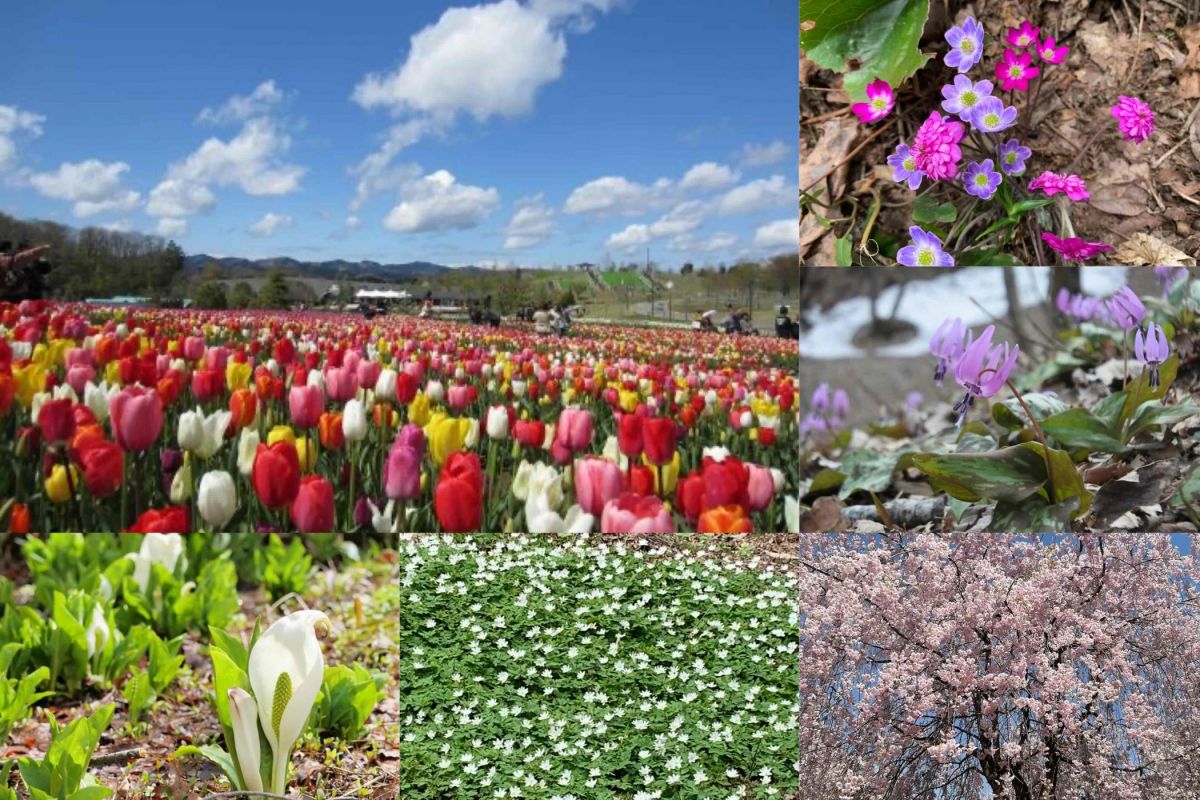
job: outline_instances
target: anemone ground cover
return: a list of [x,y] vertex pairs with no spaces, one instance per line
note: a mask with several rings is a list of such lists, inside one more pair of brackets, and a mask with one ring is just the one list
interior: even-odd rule
[[[401,543],[400,771],[406,799],[512,797],[605,800],[667,798],[793,798],[798,793],[797,754],[799,616],[796,589],[798,562],[770,563],[722,537],[607,538],[563,535],[451,536],[413,534]],[[786,548],[798,553],[797,537],[785,537]]]

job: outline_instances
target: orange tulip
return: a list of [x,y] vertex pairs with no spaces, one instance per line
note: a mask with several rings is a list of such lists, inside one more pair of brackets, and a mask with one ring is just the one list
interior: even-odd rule
[[13,533],[24,534],[29,532],[31,528],[31,514],[29,508],[25,504],[19,503],[15,503],[12,507],[9,520],[9,532]]
[[319,439],[323,447],[333,450],[341,448],[345,441],[342,424],[343,416],[342,412],[323,412],[318,419]]
[[229,411],[231,412],[230,429],[236,431],[252,424],[256,416],[257,400],[255,393],[248,388],[238,388],[231,394],[229,402]]
[[697,531],[703,533],[748,533],[753,531],[752,523],[742,506],[732,505],[714,507],[700,514]]

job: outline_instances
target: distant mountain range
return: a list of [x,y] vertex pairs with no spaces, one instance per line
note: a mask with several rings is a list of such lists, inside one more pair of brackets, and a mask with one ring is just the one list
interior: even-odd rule
[[[247,274],[264,273],[271,269],[280,269],[292,275],[336,279],[344,275],[348,278],[356,281],[376,279],[383,281],[415,280],[422,277],[433,276],[448,271],[450,267],[430,262],[418,261],[394,264],[387,264],[371,261],[360,261],[354,262],[341,259],[316,262],[301,261],[288,257],[249,259],[237,257],[216,257],[205,254],[185,255],[184,262],[186,271],[198,271],[212,263],[220,265],[226,272]],[[456,268],[460,271],[479,272],[485,271],[474,266]]]

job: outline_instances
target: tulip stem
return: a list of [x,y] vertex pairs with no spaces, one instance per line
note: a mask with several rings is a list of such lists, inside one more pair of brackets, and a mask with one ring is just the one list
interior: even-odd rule
[[347,441],[347,454],[349,462],[349,491],[347,499],[347,509],[346,530],[352,530],[356,527],[354,517],[355,495],[355,461],[353,455],[354,441]]
[[60,451],[61,460],[66,474],[68,486],[76,512],[76,519],[78,526],[78,531],[84,534],[87,530],[83,521],[82,501],[76,494],[75,486],[71,471],[71,466],[69,457],[65,445]]

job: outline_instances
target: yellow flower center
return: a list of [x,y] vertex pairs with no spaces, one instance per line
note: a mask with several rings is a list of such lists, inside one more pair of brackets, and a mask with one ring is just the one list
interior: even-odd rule
[[984,116],[984,122],[987,127],[995,127],[999,125],[1000,121],[999,114],[991,113]]
[[963,106],[974,106],[977,102],[978,98],[975,92],[968,90],[960,95],[960,101]]
[[921,248],[918,253],[917,262],[922,266],[932,266],[934,263],[934,255],[931,249],[927,248]]

